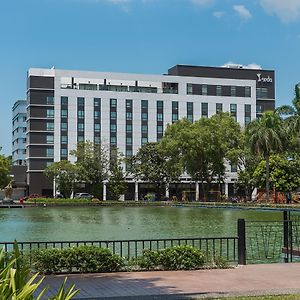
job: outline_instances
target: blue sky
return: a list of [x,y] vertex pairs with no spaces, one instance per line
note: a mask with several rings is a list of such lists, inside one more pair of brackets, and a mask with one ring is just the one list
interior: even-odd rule
[[256,63],[266,69],[275,69],[277,79],[277,105],[289,103],[293,97],[293,87],[300,79],[300,25],[300,0],[84,0],[2,0],[0,11],[0,129],[0,142],[6,155],[11,153],[11,108],[16,99],[25,99],[26,81],[26,73],[29,67],[37,67],[88,70],[163,74],[174,64],[188,64],[218,66],[231,62],[247,65]]

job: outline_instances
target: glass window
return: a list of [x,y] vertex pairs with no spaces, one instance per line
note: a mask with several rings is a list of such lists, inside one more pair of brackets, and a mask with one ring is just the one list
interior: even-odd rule
[[85,99],[82,97],[78,97],[77,100],[77,105],[80,106],[84,106]]
[[223,112],[223,104],[221,103],[216,103],[216,113],[220,113]]
[[27,117],[23,117],[23,122],[26,122]]
[[61,156],[62,156],[66,157],[68,154],[68,150],[66,148],[62,148],[61,151]]
[[53,131],[54,129],[54,123],[52,122],[47,122],[46,125],[46,130],[49,131]]
[[172,110],[178,110],[178,102],[176,101],[172,101]]
[[110,124],[110,132],[116,132],[117,130],[117,125],[115,124]]
[[157,121],[163,121],[163,114],[161,113],[157,113]]
[[[26,132],[26,127],[23,127],[23,132]],[[54,123],[52,123],[53,125],[53,129],[51,130],[54,130]]]
[[84,131],[84,123],[78,123],[77,125],[79,126],[77,128],[79,129],[77,130],[81,132]]
[[231,172],[236,173],[237,171],[237,165],[231,165]]
[[68,116],[68,110],[64,109],[62,109],[61,112],[61,117],[63,118],[67,118]]
[[207,95],[207,85],[202,85],[202,95]]
[[49,144],[53,144],[54,142],[54,135],[47,135],[46,138],[46,143]]
[[174,122],[178,121],[178,114],[172,114],[172,120],[173,124]]
[[61,99],[61,105],[68,105],[68,97],[62,96]]
[[26,138],[24,138],[22,139],[23,143],[26,143]]
[[146,137],[142,137],[141,142],[141,144],[142,146],[148,143],[148,138]]
[[148,107],[148,100],[141,100],[141,108],[143,109],[147,109]]
[[187,86],[187,94],[193,94],[193,85],[188,83]]
[[157,109],[163,109],[163,101],[157,101]]
[[245,125],[248,125],[251,121],[251,116],[245,116]]
[[231,86],[231,96],[234,97],[236,96],[236,86]]
[[49,157],[53,157],[54,155],[54,149],[52,148],[47,148],[46,151],[46,156]]
[[245,97],[251,97],[251,87],[246,86],[245,89]]
[[54,109],[47,109],[47,118],[53,118],[54,116]]
[[61,130],[67,130],[68,128],[68,123],[66,122],[61,122]]
[[126,145],[132,145],[132,137],[126,137]]
[[65,135],[61,135],[61,144],[67,144],[68,142],[68,137]]
[[94,98],[94,106],[96,107],[100,107],[101,98]]
[[216,87],[216,95],[218,96],[222,96],[222,86],[218,85]]
[[132,120],[132,112],[126,112],[126,120]]
[[46,100],[47,105],[54,105],[54,97],[52,96],[48,96],[47,95]]
[[231,113],[236,112],[237,112],[237,104],[230,104],[230,111]]
[[133,151],[129,149],[127,150],[126,151],[126,157],[131,157],[133,155]]
[[188,120],[193,123],[193,115],[189,114],[188,113],[187,118]]
[[110,99],[110,107],[114,108],[117,107],[117,99]]
[[258,113],[262,113],[263,111],[263,106],[261,105],[256,105],[256,112]]
[[117,145],[117,138],[115,136],[111,136],[113,137],[110,137],[110,144],[113,145]]
[[26,149],[23,149],[23,154],[26,154]]
[[78,110],[78,118],[84,118],[84,110]]
[[94,131],[96,132],[100,132],[100,124],[99,123],[95,123],[94,126]]
[[46,163],[46,167],[48,167],[52,165],[53,163],[54,162],[47,161]]
[[251,113],[251,105],[249,104],[245,104],[245,112],[247,113]]
[[127,133],[131,133],[132,131],[132,125],[130,124],[126,124],[126,131]]
[[126,99],[126,108],[131,109],[132,109],[132,100],[130,99]]
[[143,121],[147,121],[148,119],[148,113],[142,113],[141,117]]
[[208,116],[208,103],[202,103],[201,105],[201,109],[202,117],[207,118]]
[[95,136],[94,139],[94,143],[96,144],[100,144],[101,142],[101,141],[100,137]]
[[117,112],[113,111],[111,112],[110,113],[110,119],[112,120],[116,120],[117,118]]
[[162,134],[163,132],[163,126],[162,125],[158,125],[157,128],[157,132],[158,134]]
[[84,136],[80,135],[77,137],[77,141],[80,142],[84,142]]
[[148,133],[148,125],[142,125],[142,133]]
[[94,111],[94,117],[95,119],[99,119],[100,117],[100,111]]

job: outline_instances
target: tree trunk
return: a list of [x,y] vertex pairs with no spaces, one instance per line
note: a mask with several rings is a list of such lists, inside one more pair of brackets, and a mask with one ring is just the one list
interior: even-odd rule
[[269,155],[266,155],[266,201],[269,202],[270,190],[269,174]]

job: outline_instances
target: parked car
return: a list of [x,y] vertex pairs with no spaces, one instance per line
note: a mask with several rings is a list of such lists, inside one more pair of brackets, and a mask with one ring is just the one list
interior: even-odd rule
[[59,193],[58,192],[55,196],[55,198],[65,198],[63,194]]
[[76,193],[74,196],[74,198],[81,198],[90,199],[94,198],[94,196],[88,193]]

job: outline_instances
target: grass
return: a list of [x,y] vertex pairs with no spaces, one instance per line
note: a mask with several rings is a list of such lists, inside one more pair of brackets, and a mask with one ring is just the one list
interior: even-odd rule
[[[217,300],[215,299],[226,300],[298,300],[300,299],[300,295],[298,294],[296,295],[275,295],[257,296],[238,297],[232,297],[226,298],[228,297],[222,298],[207,298],[205,299]],[[198,299],[200,300],[200,298]]]

